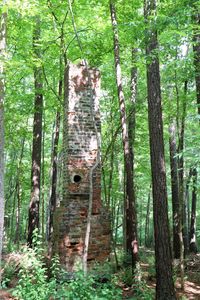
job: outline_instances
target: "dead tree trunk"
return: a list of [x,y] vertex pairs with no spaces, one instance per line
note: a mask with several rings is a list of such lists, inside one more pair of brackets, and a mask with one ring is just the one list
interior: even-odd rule
[[[35,229],[39,229],[39,214],[40,192],[41,162],[42,135],[42,121],[43,101],[42,86],[43,88],[42,79],[42,66],[35,66],[34,72],[35,90],[34,116],[33,127],[33,133],[32,156],[32,160],[31,183],[31,197],[29,209],[28,232],[28,236],[27,241],[29,246],[32,246],[33,233]],[[35,57],[39,60],[41,56],[40,49],[38,45],[40,42],[40,22],[39,17],[37,17],[34,31],[33,36],[33,48]]]
[[137,229],[136,211],[135,202],[135,193],[133,183],[132,159],[130,151],[127,123],[126,114],[125,103],[125,99],[123,91],[122,82],[121,68],[120,64],[119,41],[117,25],[115,5],[113,1],[110,1],[110,9],[114,41],[114,51],[115,61],[116,79],[118,95],[120,112],[122,131],[122,139],[123,143],[124,155],[126,182],[126,206],[125,210],[126,214],[125,219],[126,217],[126,249],[132,256],[132,264],[133,268],[134,268],[138,259],[138,252]]
[[145,1],[144,11],[147,29],[146,32],[146,54],[148,59],[147,68],[147,79],[148,101],[148,113],[149,125],[150,143],[151,165],[152,178],[153,198],[154,224],[155,246],[156,278],[157,282],[156,287],[156,300],[165,300],[167,299],[172,300],[176,299],[172,274],[172,263],[170,242],[167,195],[165,161],[164,152],[163,129],[161,99],[160,76],[159,65],[157,32],[154,21],[155,21],[156,4],[155,0],[151,0],[149,1]]

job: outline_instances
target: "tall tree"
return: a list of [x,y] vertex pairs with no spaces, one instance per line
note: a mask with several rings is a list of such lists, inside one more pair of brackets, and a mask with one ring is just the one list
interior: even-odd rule
[[146,214],[145,227],[145,241],[144,243],[145,247],[149,247],[150,245],[150,235],[149,237],[150,229],[150,211],[151,199],[151,195],[152,193],[151,184],[149,188],[148,198],[146,210]]
[[176,143],[176,129],[175,120],[173,120],[170,125],[169,130],[170,161],[171,173],[171,179],[172,201],[173,224],[173,250],[174,258],[179,259],[180,259],[180,264],[181,284],[181,288],[184,289],[184,253],[183,238],[182,227],[183,229],[182,223],[183,217],[182,219],[183,213],[183,203],[180,203],[181,196],[181,194],[179,190],[178,169],[177,152]]
[[173,220],[173,248],[174,258],[180,259],[180,244],[179,231],[180,227],[179,222],[180,222],[179,217],[180,207],[179,202],[179,198],[178,177],[178,166],[177,161],[176,144],[175,123],[176,122],[172,121],[169,128],[169,137],[170,157],[171,176],[171,180],[172,200]]
[[35,59],[38,61],[34,69],[35,96],[34,111],[33,132],[32,155],[32,160],[31,183],[31,196],[29,209],[28,232],[28,239],[27,239],[29,246],[32,246],[33,233],[35,229],[39,228],[39,212],[40,194],[41,160],[42,136],[42,121],[43,101],[42,86],[43,88],[42,79],[42,68],[40,60],[41,59],[40,38],[40,19],[37,15],[33,35],[33,48]]
[[[136,64],[138,48],[132,48],[132,60],[131,79],[131,104],[131,109],[130,107],[131,113],[128,119],[128,135],[129,139],[130,153],[132,165],[133,179],[134,181],[134,147],[135,137],[136,117],[136,104],[137,90],[137,86],[138,70]],[[133,186],[134,188],[134,183]]]
[[189,247],[190,252],[197,253],[196,235],[196,211],[197,193],[197,171],[195,166],[192,171],[193,181],[192,199],[191,216],[190,232],[190,236]]
[[[180,238],[181,256],[183,256],[187,253],[188,245],[188,235],[186,229],[186,211],[185,207],[184,190],[184,157],[183,153],[185,145],[185,125],[187,102],[187,88],[188,84],[187,79],[184,83],[184,92],[182,110],[182,115],[178,117],[178,111],[180,110],[177,110],[177,121],[179,117],[180,119],[180,128],[178,134],[178,152],[179,156],[178,161],[178,168],[179,190],[179,194],[180,214]],[[178,123],[179,125],[179,120]]]
[[125,211],[126,217],[125,215],[126,221],[126,249],[132,256],[132,264],[134,268],[138,259],[138,253],[137,230],[136,212],[135,197],[135,193],[133,183],[133,170],[132,157],[130,149],[127,122],[125,104],[125,100],[122,83],[122,79],[120,62],[120,58],[119,39],[118,32],[116,15],[116,11],[114,1],[110,0],[110,9],[112,25],[113,30],[114,46],[115,67],[116,75],[116,80],[117,88],[119,103],[120,113],[122,132],[122,136],[124,155],[125,168],[126,182],[126,192]]
[[[3,241],[4,221],[4,110],[5,88],[5,66],[4,68],[6,49],[6,19],[7,15],[5,12],[1,13],[0,22],[0,281],[1,279],[1,263],[2,245]],[[6,4],[6,1],[3,1],[3,4]]]
[[[55,126],[55,130],[53,138],[52,149],[52,168],[51,183],[51,187],[49,203],[49,214],[48,231],[49,249],[49,253],[51,253],[51,238],[53,230],[53,216],[56,208],[57,198],[57,183],[58,171],[57,173],[58,165],[58,146],[59,142],[60,126],[60,120],[61,118],[59,109],[58,108],[56,115]],[[59,82],[59,89],[58,93],[60,98],[61,98],[62,92],[62,79],[60,79]]]
[[[192,4],[192,9],[193,31],[193,46],[194,60],[195,76],[196,90],[197,108],[198,118],[200,115],[200,35],[199,31],[200,23],[200,10],[199,6],[198,1],[193,1]],[[197,252],[196,237],[196,211],[197,191],[196,187],[197,181],[197,172],[196,167],[194,167],[192,172],[193,178],[193,182],[192,201],[191,216],[190,235],[189,250],[192,252]],[[199,126],[200,124],[200,118],[199,120]]]
[[[200,24],[200,10],[197,1],[193,1],[193,14],[192,12],[193,25],[194,29],[193,30],[193,45],[194,59],[195,75],[196,89],[197,101],[198,115],[200,115],[200,34],[199,30]],[[199,121],[200,123],[200,118]]]
[[155,0],[145,0],[144,5],[144,12],[146,24],[146,44],[147,66],[147,81],[148,103],[148,118],[149,124],[150,144],[151,166],[152,177],[153,199],[154,224],[155,246],[156,279],[156,299],[163,300],[167,299],[171,300],[176,299],[172,274],[172,263],[170,243],[168,212],[165,161],[164,152],[163,129],[161,98],[160,75],[159,66],[158,47],[157,30],[155,26],[155,22],[156,4]]

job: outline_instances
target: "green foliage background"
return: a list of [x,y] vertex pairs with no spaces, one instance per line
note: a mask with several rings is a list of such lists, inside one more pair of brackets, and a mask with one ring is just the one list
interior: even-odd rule
[[[83,59],[87,60],[89,65],[100,69],[102,93],[101,102],[103,179],[102,184],[102,198],[112,212],[113,220],[113,229],[122,223],[124,194],[124,179],[123,154],[120,130],[118,128],[120,123],[114,69],[113,40],[108,1],[78,0],[72,3],[73,14],[78,36],[78,41],[74,29],[68,1],[60,0],[45,1],[41,0],[8,0],[6,6],[0,6],[1,12],[6,10],[8,14],[7,23],[6,97],[5,108],[5,128],[6,140],[5,151],[6,165],[5,196],[7,241],[12,245],[15,238],[16,213],[17,209],[16,182],[19,181],[21,202],[20,207],[20,238],[24,241],[26,237],[28,209],[30,197],[30,187],[32,132],[34,95],[33,67],[37,65],[42,66],[44,83],[43,92],[45,101],[43,126],[44,134],[43,182],[44,205],[47,209],[49,197],[52,136],[53,126],[57,109],[62,112],[62,99],[58,99],[58,84],[60,77],[64,72],[64,52],[69,61],[76,63]],[[199,118],[197,112],[193,60],[192,37],[194,25],[191,18],[192,12],[191,1],[187,0],[166,0],[158,2],[158,12],[154,26],[158,28],[160,47],[160,66],[162,86],[164,127],[169,201],[171,197],[169,159],[168,131],[169,121],[172,116],[181,118],[184,98],[184,82],[188,81],[187,102],[187,110],[185,130],[185,146],[183,154],[185,161],[185,179],[188,174],[190,166],[196,165],[199,171]],[[121,61],[125,96],[128,116],[131,109],[130,96],[130,83],[132,63],[131,58],[131,51],[133,47],[138,48],[137,60],[136,65],[138,69],[138,88],[136,108],[135,165],[135,181],[140,242],[144,243],[144,233],[147,201],[151,179],[147,111],[145,39],[145,24],[143,18],[143,1],[117,0],[116,4],[121,52]],[[41,21],[41,39],[39,43],[42,53],[41,59],[36,58],[33,53],[32,40],[34,20],[39,14]],[[117,231],[113,230],[116,241],[122,243],[122,226]],[[61,137],[59,152],[60,162],[62,157],[62,138]],[[177,111],[177,85],[179,96],[179,110]],[[113,176],[112,185],[108,184],[111,172]],[[151,208],[150,219],[152,233],[152,210]],[[199,214],[196,227],[199,231]],[[108,194],[110,190],[110,201],[108,204]],[[171,213],[171,201],[168,207]],[[195,1],[198,6],[200,1]],[[111,165],[112,156],[114,157]]]

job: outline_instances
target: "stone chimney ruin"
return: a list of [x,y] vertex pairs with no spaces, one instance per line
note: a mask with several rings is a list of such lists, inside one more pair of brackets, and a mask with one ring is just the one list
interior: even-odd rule
[[[80,266],[83,256],[88,218],[88,214],[90,214],[90,232],[88,258],[87,259],[88,263],[96,261],[103,261],[110,255],[110,223],[108,211],[103,207],[101,199],[101,176],[100,153],[100,136],[101,130],[99,106],[100,80],[100,75],[99,71],[82,64],[77,65],[69,64],[65,73],[65,90],[63,136],[63,199],[56,211],[54,219],[54,246],[59,254],[61,264],[68,270],[75,270],[76,266]],[[89,205],[90,199],[92,204],[91,210],[89,212]]]

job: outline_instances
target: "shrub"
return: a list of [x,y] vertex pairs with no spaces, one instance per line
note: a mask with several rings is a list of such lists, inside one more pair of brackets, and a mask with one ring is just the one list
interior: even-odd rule
[[12,262],[8,262],[10,263],[6,263],[4,267],[2,269],[2,275],[1,282],[0,286],[3,288],[7,288],[9,285],[9,284],[14,277],[16,272],[16,265]]

